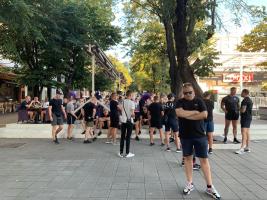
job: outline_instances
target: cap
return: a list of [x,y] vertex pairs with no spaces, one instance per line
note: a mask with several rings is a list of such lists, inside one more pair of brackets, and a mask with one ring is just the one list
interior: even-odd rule
[[169,93],[171,94],[168,94],[167,98],[170,100],[171,99],[174,97],[175,99],[175,95],[173,93]]
[[63,94],[60,90],[56,90],[56,94],[62,95]]

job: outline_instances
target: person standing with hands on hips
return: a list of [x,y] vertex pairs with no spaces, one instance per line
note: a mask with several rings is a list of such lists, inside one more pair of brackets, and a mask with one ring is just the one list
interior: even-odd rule
[[133,120],[135,116],[134,109],[135,111],[135,104],[133,100],[132,102],[132,93],[131,91],[127,91],[126,94],[126,98],[122,103],[122,115],[121,122],[122,120],[121,129],[120,150],[120,151],[118,154],[119,157],[124,157],[123,155],[124,147],[124,142],[126,139],[126,153],[125,157],[127,158],[129,158],[135,156],[134,154],[130,152],[130,143],[134,120]]
[[204,119],[206,119],[208,114],[206,106],[203,100],[195,96],[195,92],[191,83],[185,83],[183,86],[183,92],[184,98],[177,101],[176,108],[176,113],[179,119],[180,134],[180,138],[182,146],[183,155],[185,162],[185,172],[187,180],[187,183],[183,191],[184,194],[187,195],[194,189],[193,178],[193,150],[195,151],[195,155],[199,158],[201,166],[205,179],[207,186],[206,193],[216,199],[220,199],[221,198],[219,194],[213,185],[212,180],[210,167],[208,159],[208,154],[207,150],[208,146],[208,143],[204,128]]

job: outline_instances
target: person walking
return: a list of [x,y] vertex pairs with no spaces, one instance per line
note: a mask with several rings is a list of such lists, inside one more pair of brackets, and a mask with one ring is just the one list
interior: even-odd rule
[[134,109],[135,111],[135,104],[132,100],[132,93],[131,91],[127,91],[126,94],[126,98],[122,103],[122,112],[121,123],[122,121],[121,127],[121,131],[120,148],[119,157],[123,157],[124,145],[125,142],[123,141],[126,141],[126,153],[125,157],[128,158],[135,156],[134,154],[130,152],[130,144],[131,136],[133,128],[134,119],[133,119],[135,116]]
[[249,96],[249,90],[245,89],[243,89],[241,95],[244,99],[243,100],[241,103],[240,113],[241,117],[240,124],[241,124],[241,128],[242,140],[241,148],[234,153],[238,154],[242,154],[246,152],[251,152],[249,147],[250,139],[250,127],[252,120],[252,113],[253,103]]
[[49,117],[51,122],[52,128],[52,138],[55,144],[59,144],[57,136],[59,132],[63,129],[63,120],[62,113],[65,119],[67,118],[66,114],[65,109],[63,106],[63,102],[61,96],[64,95],[60,92],[62,91],[57,90],[56,92],[56,96],[52,99],[50,100],[48,109]]
[[208,115],[206,119],[204,121],[204,125],[206,134],[208,138],[208,144],[209,148],[208,149],[208,153],[211,154],[213,153],[212,144],[213,146],[213,139],[214,127],[213,116],[214,102],[210,99],[211,97],[211,93],[209,92],[204,92],[203,97],[203,99],[207,108]]
[[237,125],[239,117],[239,99],[236,95],[236,91],[237,91],[236,87],[232,87],[230,90],[230,94],[224,97],[221,102],[221,108],[225,113],[225,120],[224,137],[224,141],[223,141],[226,145],[227,141],[227,138],[229,130],[230,123],[232,122],[233,130],[233,137],[234,135],[233,143],[237,144],[241,142],[237,140]]
[[67,130],[67,138],[68,140],[72,140],[73,138],[72,134],[74,126],[74,124],[77,118],[78,118],[76,114],[75,115],[74,110],[75,106],[74,105],[76,100],[71,97],[69,101],[66,106],[67,120],[68,127]]
[[158,129],[160,134],[161,146],[164,146],[163,137],[162,120],[162,118],[164,114],[162,105],[159,102],[159,98],[158,96],[154,96],[153,101],[154,99],[153,103],[150,104],[148,108],[148,113],[150,124],[149,122],[150,128],[149,127],[150,139],[150,146],[152,146],[155,144],[154,141],[154,137],[153,137],[155,129]]
[[187,180],[187,183],[183,191],[183,194],[187,195],[194,190],[193,177],[193,150],[195,151],[195,155],[199,158],[201,166],[205,179],[207,186],[206,193],[216,199],[220,199],[221,198],[219,194],[215,188],[212,183],[212,179],[210,167],[208,159],[208,151],[207,153],[208,144],[204,129],[204,121],[207,117],[207,109],[204,102],[201,98],[195,97],[195,93],[193,87],[191,83],[185,83],[183,86],[183,93],[184,97],[176,102],[176,113],[179,119],[180,141],[181,139],[183,153],[185,164],[185,172]]

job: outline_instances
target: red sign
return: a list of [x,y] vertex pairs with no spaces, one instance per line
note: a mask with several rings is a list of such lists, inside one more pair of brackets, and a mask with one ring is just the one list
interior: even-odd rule
[[[240,73],[229,73],[227,74],[223,74],[223,82],[240,82]],[[254,78],[254,77],[253,73],[244,73],[242,78],[242,82],[253,82]]]

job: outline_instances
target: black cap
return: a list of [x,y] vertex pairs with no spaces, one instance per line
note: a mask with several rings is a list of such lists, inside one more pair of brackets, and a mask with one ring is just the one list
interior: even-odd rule
[[170,100],[171,99],[176,96],[172,93],[171,93],[169,94],[168,94],[167,98]]

